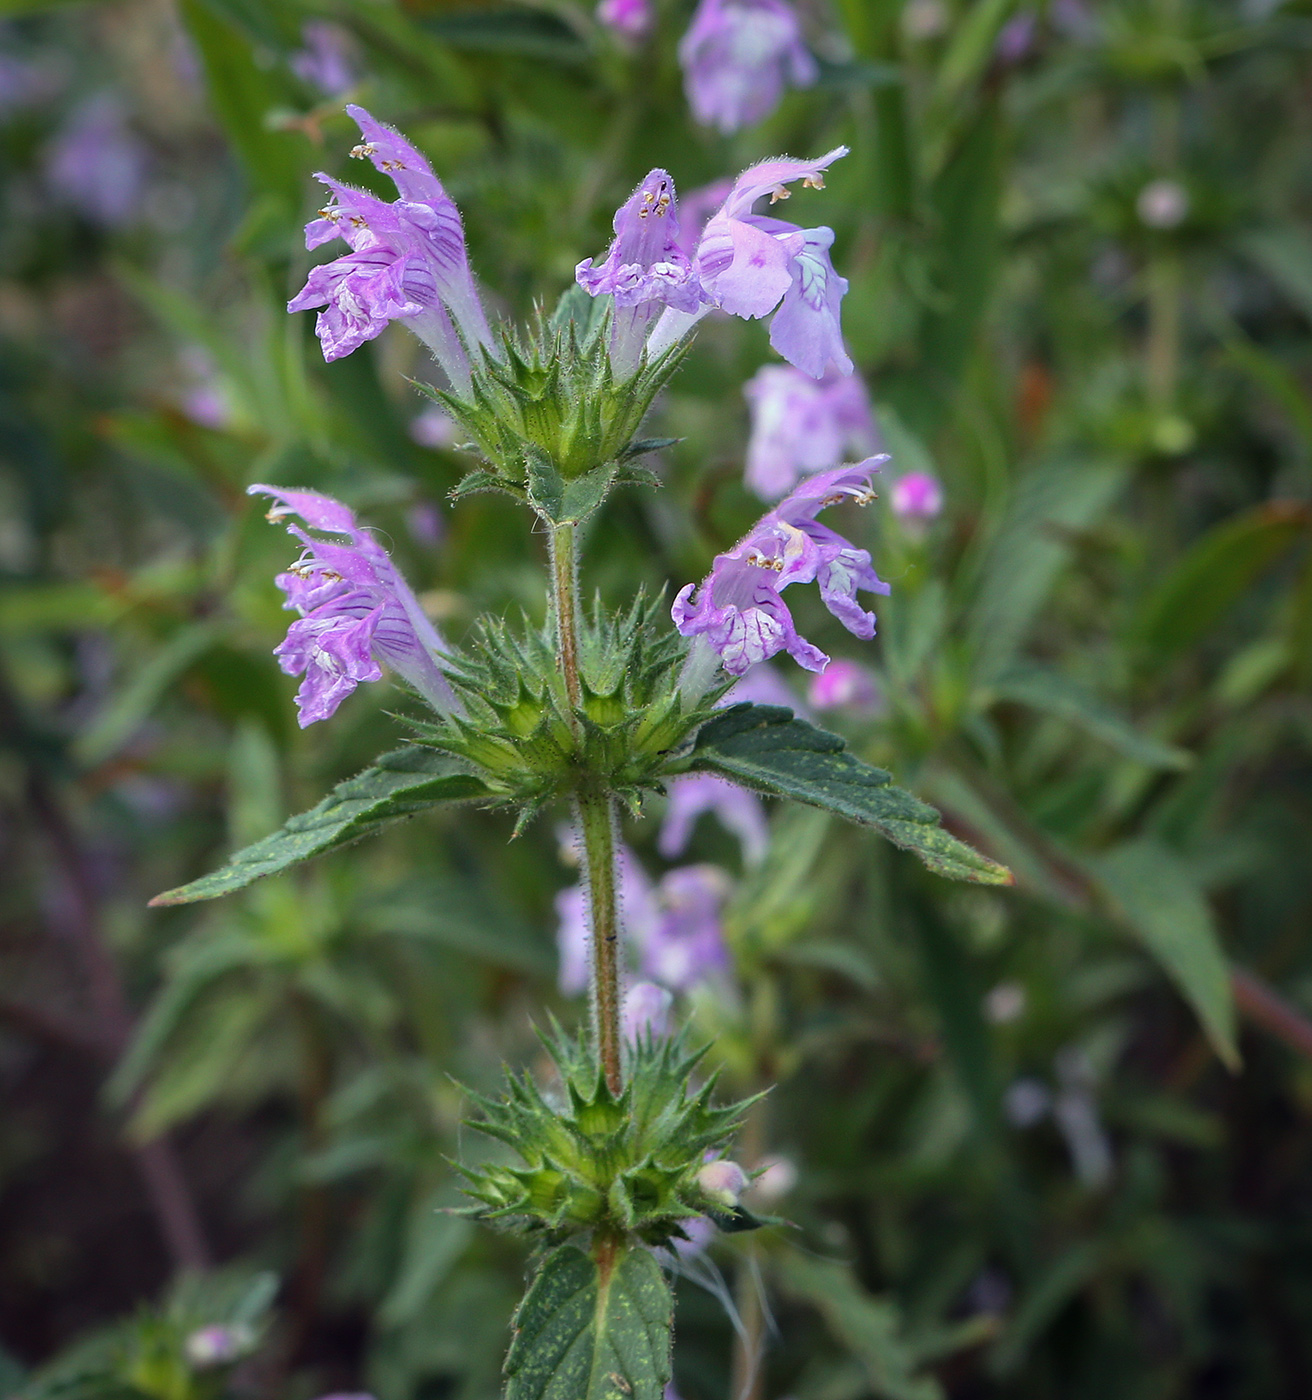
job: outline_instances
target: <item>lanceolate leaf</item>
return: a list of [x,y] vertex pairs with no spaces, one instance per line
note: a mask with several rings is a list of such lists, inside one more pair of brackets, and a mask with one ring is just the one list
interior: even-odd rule
[[1147,837],[1117,847],[1098,858],[1093,868],[1103,888],[1128,925],[1191,1004],[1218,1054],[1231,1069],[1238,1066],[1234,1007],[1226,959],[1206,900],[1188,871],[1170,849]]
[[673,1299],[658,1263],[646,1248],[619,1249],[604,1265],[572,1245],[562,1245],[547,1256],[516,1314],[514,1339],[505,1364],[506,1383],[505,1400],[662,1400],[671,1372],[670,1358]]
[[221,870],[153,898],[151,906],[182,904],[215,898],[244,887],[260,878],[368,835],[389,823],[441,803],[489,796],[489,788],[450,758],[426,748],[410,746],[381,757],[374,766],[338,786],[315,808],[291,818],[280,830],[235,854]]
[[736,705],[723,711],[699,730],[688,766],[718,773],[755,790],[804,802],[876,829],[897,845],[913,852],[933,871],[949,878],[992,884],[1013,884],[1011,872],[941,829],[939,811],[892,784],[890,774],[865,763],[846,750],[845,740],[796,719],[787,708],[757,705]]

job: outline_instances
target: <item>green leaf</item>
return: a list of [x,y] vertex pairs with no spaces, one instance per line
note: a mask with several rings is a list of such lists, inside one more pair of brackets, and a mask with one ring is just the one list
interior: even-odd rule
[[656,1259],[644,1248],[622,1249],[604,1270],[594,1258],[569,1244],[547,1255],[514,1318],[515,1335],[505,1364],[505,1400],[662,1400],[671,1372],[670,1359],[673,1299]]
[[491,796],[488,785],[445,756],[419,746],[410,746],[380,757],[376,765],[338,786],[315,808],[291,818],[279,831],[233,855],[223,869],[151,899],[151,907],[182,904],[215,898],[246,886],[263,877],[371,834],[387,824],[442,803]]
[[564,478],[546,452],[530,448],[525,453],[529,500],[540,517],[549,524],[576,523],[586,518],[602,503],[612,484],[616,473],[615,463],[607,463],[571,480]]
[[453,48],[474,52],[498,53],[563,64],[579,64],[589,60],[589,47],[576,31],[562,19],[545,10],[523,7],[477,8],[472,6],[465,11],[422,19],[422,27]]
[[1154,739],[1140,732],[1123,716],[1074,681],[1035,663],[1017,662],[994,682],[993,689],[997,699],[1016,702],[1068,720],[1132,760],[1153,768],[1182,769],[1191,766],[1192,758],[1187,752]]
[[1219,1056],[1231,1069],[1238,1068],[1235,1014],[1228,967],[1211,911],[1199,887],[1177,856],[1168,848],[1148,837],[1116,847],[1091,863],[1095,878],[1127,924],[1193,1007]]
[[819,1311],[833,1337],[861,1363],[871,1392],[885,1400],[941,1400],[943,1392],[935,1378],[915,1375],[919,1359],[914,1348],[904,1336],[902,1315],[894,1302],[866,1293],[847,1267],[837,1262],[790,1254],[780,1261],[781,1283],[788,1292],[812,1304]]
[[1128,628],[1128,641],[1156,664],[1170,658],[1202,637],[1277,559],[1312,528],[1312,510],[1302,502],[1277,500],[1265,503],[1223,521],[1198,539],[1143,602]]
[[1241,248],[1280,288],[1288,298],[1308,319],[1312,321],[1312,241],[1301,227],[1286,226],[1253,231],[1242,240]]
[[183,0],[180,10],[203,63],[212,103],[228,138],[257,188],[278,201],[282,218],[291,220],[307,194],[306,177],[313,152],[306,135],[272,128],[267,120],[274,111],[291,106],[296,93],[289,82],[281,81],[275,69],[260,66],[245,35],[204,0]]
[[891,784],[891,774],[863,762],[847,751],[844,739],[797,720],[787,708],[741,704],[730,707],[703,725],[685,762],[691,768],[715,772],[758,791],[799,800],[876,829],[895,844],[918,855],[928,868],[948,878],[991,884],[1013,884],[1011,872],[941,829],[938,810]]

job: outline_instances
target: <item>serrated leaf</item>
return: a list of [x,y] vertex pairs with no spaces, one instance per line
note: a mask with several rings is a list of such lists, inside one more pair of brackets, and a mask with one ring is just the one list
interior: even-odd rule
[[654,1255],[641,1247],[620,1251],[604,1270],[594,1258],[569,1244],[547,1255],[515,1316],[515,1334],[505,1365],[505,1400],[662,1400],[671,1374],[670,1358],[673,1298]]
[[482,492],[499,492],[510,495],[518,500],[524,500],[523,488],[492,471],[485,469],[475,469],[466,474],[448,494],[453,502],[470,495]]
[[215,898],[246,886],[263,877],[371,834],[387,824],[445,802],[468,800],[491,795],[487,784],[451,759],[421,746],[410,746],[380,757],[377,764],[338,786],[317,806],[288,820],[280,830],[235,854],[222,869],[150,900],[152,906],[177,905]]
[[1192,758],[1187,752],[1144,735],[1122,715],[1074,681],[1035,663],[1021,662],[1013,665],[996,680],[993,689],[999,699],[1013,701],[1069,721],[1134,761],[1156,768],[1181,769],[1191,766]]
[[1170,849],[1149,837],[1118,846],[1091,863],[1095,877],[1122,917],[1194,1009],[1219,1056],[1232,1069],[1239,1065],[1234,1006],[1227,962],[1207,900],[1185,866]]
[[613,484],[616,470],[614,463],[605,464],[575,478],[565,479],[545,452],[530,448],[525,453],[529,500],[541,518],[549,524],[576,523],[586,518],[600,505]]
[[890,774],[861,761],[847,750],[843,739],[796,719],[788,708],[741,704],[728,708],[701,727],[688,761],[690,768],[717,773],[758,791],[799,800],[876,829],[893,843],[916,854],[928,868],[948,878],[991,884],[1013,884],[1011,872],[942,829],[939,811],[892,784]]

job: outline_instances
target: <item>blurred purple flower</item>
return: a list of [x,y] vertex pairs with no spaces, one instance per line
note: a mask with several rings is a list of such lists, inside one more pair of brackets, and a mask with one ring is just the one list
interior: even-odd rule
[[694,865],[676,868],[665,875],[657,887],[657,912],[640,946],[640,967],[645,978],[676,991],[685,991],[730,966],[719,914],[730,887],[725,873],[712,865]]
[[808,688],[808,700],[819,711],[841,708],[871,712],[879,707],[882,697],[874,674],[867,668],[852,660],[840,658],[830,661],[823,671],[814,677]]
[[183,371],[191,383],[181,398],[182,411],[195,423],[219,432],[230,426],[234,417],[229,397],[215,371],[213,362],[207,352],[199,347],[191,347],[180,356]]
[[688,312],[671,305],[656,324],[647,346],[652,358],[680,340],[712,305],[743,319],[760,319],[773,313],[769,342],[782,357],[815,379],[821,378],[832,362],[843,375],[853,371],[841,337],[840,306],[849,284],[834,271],[828,253],[835,236],[829,227],[806,228],[751,211],[756,201],[768,195],[773,204],[789,197],[788,184],[800,179],[807,188],[823,189],[823,171],[848,152],[841,145],[816,160],[772,159],[755,164],[738,177],[720,209],[706,223],[692,263],[705,295],[702,308]]
[[[715,558],[710,575],[699,585],[685,585],[676,598],[671,612],[680,634],[699,638],[730,675],[742,675],[752,665],[786,650],[806,670],[821,671],[830,659],[796,631],[791,614],[780,595],[790,583],[817,581],[825,607],[853,634],[866,640],[874,635],[876,617],[857,603],[857,590],[887,594],[890,588],[873,572],[870,555],[816,520],[819,511],[848,497],[863,505],[873,498],[871,476],[885,458],[871,458],[860,464],[819,474],[804,481],[762,518],[734,549]],[[706,658],[690,654],[689,666],[700,671]]]
[[784,680],[775,667],[768,662],[753,665],[717,703],[720,707],[744,702],[790,708],[801,718],[808,718],[808,709]]
[[724,827],[739,838],[745,864],[757,864],[764,856],[769,846],[769,832],[762,803],[758,796],[713,774],[693,774],[673,780],[669,788],[669,801],[658,839],[658,851],[667,859],[673,859],[687,850],[697,819],[705,812],[712,812]]
[[1033,48],[1037,24],[1037,14],[1031,10],[1023,10],[1015,15],[1003,25],[994,43],[994,54],[1002,65],[1015,65],[1023,61]]
[[239,1359],[250,1350],[254,1339],[249,1327],[214,1324],[200,1328],[190,1333],[185,1339],[183,1349],[190,1366],[200,1370],[229,1364]]
[[326,361],[341,358],[378,335],[391,320],[401,320],[432,350],[458,392],[469,392],[468,348],[474,345],[492,346],[492,336],[469,268],[461,215],[424,158],[406,139],[355,104],[346,108],[366,138],[351,151],[391,177],[401,197],[391,204],[321,173],[315,177],[329,187],[335,199],[306,228],[306,246],[312,249],[341,236],[352,250],[332,262],[313,267],[303,290],[287,305],[290,312],[324,306],[315,323]]
[[776,108],[787,85],[805,87],[815,83],[819,68],[803,41],[797,12],[786,0],[702,0],[678,48],[689,105],[697,121],[729,134],[765,118]]
[[[654,885],[633,852],[622,846],[619,856],[619,904],[626,953],[636,959],[643,978],[674,991],[685,990],[729,965],[718,913],[729,888],[725,873],[712,866],[676,867]],[[558,984],[563,994],[572,995],[583,991],[588,983],[589,941],[586,894],[581,884],[560,891],[555,902],[558,917],[557,944],[559,961]]]
[[[41,60],[33,61],[0,50],[0,116],[41,103],[56,94],[63,84],[60,73],[53,64]],[[11,37],[0,30],[0,43]]]
[[940,514],[943,506],[943,492],[940,484],[934,476],[926,472],[912,471],[904,474],[893,483],[890,495],[890,505],[894,514],[905,522],[926,522],[935,518]]
[[380,661],[386,661],[440,713],[450,713],[457,704],[439,660],[448,649],[390,558],[345,505],[319,493],[256,484],[247,493],[272,496],[276,502],[267,517],[274,522],[296,514],[312,529],[349,537],[350,545],[330,543],[289,524],[288,531],[305,546],[301,559],[275,581],[288,597],[284,606],[301,614],[275,652],[286,675],[305,675],[296,697],[301,727],[329,718],[360,682],[382,679]]
[[726,177],[694,190],[681,198],[678,237],[679,248],[691,259],[695,254],[703,232],[708,221],[722,206],[733,188],[733,181]]
[[[588,986],[589,938],[586,893],[581,884],[561,890],[554,901],[557,914],[558,986],[563,995],[576,995]],[[619,913],[626,951],[642,946],[658,917],[656,893],[646,871],[628,846],[621,846],[617,859]]]
[[642,981],[634,984],[625,995],[621,1015],[622,1037],[631,1044],[648,1035],[658,1039],[668,1035],[670,1009],[673,1003],[672,992],[651,982]]
[[335,23],[314,20],[303,24],[301,32],[304,47],[291,54],[288,64],[297,76],[329,97],[341,97],[353,87],[356,81],[349,36]]
[[849,451],[864,455],[877,450],[879,442],[864,385],[857,375],[843,376],[831,367],[819,381],[789,365],[766,365],[743,388],[750,407],[751,433],[744,481],[761,498],[773,501],[789,490],[801,476],[840,465]]
[[72,113],[47,150],[45,160],[45,178],[52,192],[92,221],[108,227],[119,227],[131,222],[140,210],[145,184],[147,159],[145,146],[130,132],[121,103],[111,94],[102,93],[85,100]]
[[591,257],[577,264],[576,281],[592,296],[611,294],[615,306],[609,355],[616,374],[626,378],[638,367],[649,322],[666,307],[693,314],[706,299],[689,260],[679,245],[677,204],[674,183],[665,170],[653,169],[616,213],[613,223],[615,237],[603,261],[594,267]]
[[417,500],[406,510],[406,520],[407,528],[412,538],[416,543],[428,548],[435,548],[440,545],[445,535],[446,529],[440,507],[435,502],[428,500]]
[[652,19],[650,0],[600,0],[596,10],[597,21],[628,39],[638,39],[644,36],[651,27]]
[[428,404],[410,421],[409,432],[411,439],[422,446],[437,449],[452,446],[459,435],[459,428],[452,418],[436,404]]

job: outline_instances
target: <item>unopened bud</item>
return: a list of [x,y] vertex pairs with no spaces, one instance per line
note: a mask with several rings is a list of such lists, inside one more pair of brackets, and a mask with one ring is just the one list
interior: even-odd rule
[[241,1326],[209,1325],[196,1330],[187,1336],[184,1343],[184,1352],[189,1363],[196,1369],[204,1369],[228,1364],[236,1360],[250,1348],[251,1336],[248,1328]]
[[746,1174],[738,1164],[728,1160],[718,1160],[705,1164],[698,1173],[698,1183],[707,1196],[729,1207],[736,1206],[748,1180]]

